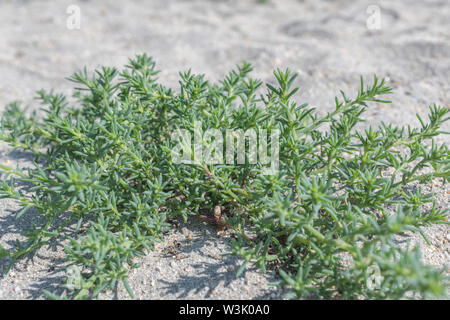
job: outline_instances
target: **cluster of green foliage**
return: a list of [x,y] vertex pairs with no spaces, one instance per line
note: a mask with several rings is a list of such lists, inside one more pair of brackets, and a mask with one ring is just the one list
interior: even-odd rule
[[[15,199],[22,208],[16,215],[34,214],[40,221],[24,233],[28,239],[10,250],[0,247],[0,255],[14,263],[17,259],[34,254],[40,248],[61,237],[68,240],[65,250],[67,259],[79,272],[76,287],[67,282],[63,297],[80,299],[93,298],[122,281],[132,297],[132,290],[126,281],[128,271],[139,266],[137,258],[146,254],[170,227],[168,219],[211,214],[218,205],[235,237],[229,244],[232,253],[245,261],[238,273],[250,262],[264,270],[268,267],[278,269],[282,280],[278,284],[289,288],[295,297],[393,298],[439,296],[445,293],[443,273],[421,263],[418,249],[402,249],[394,242],[394,236],[409,231],[424,233],[420,227],[434,223],[447,223],[447,209],[438,208],[431,194],[408,191],[407,184],[428,183],[435,178],[448,183],[450,175],[449,151],[446,145],[438,145],[432,139],[443,131],[439,128],[449,117],[449,108],[431,106],[428,121],[420,120],[421,128],[401,128],[386,124],[360,132],[355,129],[369,102],[387,102],[378,97],[390,93],[391,89],[375,77],[372,86],[361,85],[356,98],[335,98],[335,110],[321,117],[310,106],[291,101],[297,89],[291,87],[296,75],[287,70],[274,72],[278,85],[267,84],[267,93],[260,95],[262,82],[249,77],[251,66],[245,62],[216,85],[190,72],[181,73],[178,92],[157,83],[154,61],[145,54],[130,60],[122,72],[105,66],[90,76],[86,71],[76,73],[69,79],[77,84],[74,96],[80,105],[70,106],[64,95],[39,91],[39,97],[45,107],[45,117],[29,116],[14,103],[8,105],[1,123],[1,139],[16,149],[25,150],[35,156],[34,169],[20,170],[1,165],[0,197]],[[195,121],[201,121],[204,130],[211,128],[238,130],[256,129],[279,130],[279,173],[271,175],[262,175],[263,164],[213,165],[200,161],[190,164],[174,164],[170,155],[175,143],[170,137],[178,129],[193,130]],[[373,275],[379,281],[373,286]]]

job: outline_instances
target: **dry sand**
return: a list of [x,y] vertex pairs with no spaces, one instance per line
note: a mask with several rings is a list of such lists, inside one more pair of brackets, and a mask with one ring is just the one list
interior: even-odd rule
[[[403,125],[407,124],[418,125],[415,113],[426,115],[428,104],[435,103],[448,106],[450,102],[450,5],[448,0],[408,1],[391,0],[367,1],[269,0],[262,4],[255,0],[204,1],[196,0],[109,1],[103,0],[89,1],[1,0],[0,8],[0,111],[11,100],[20,100],[36,109],[40,106],[33,100],[36,90],[43,88],[70,94],[71,84],[63,78],[86,65],[89,70],[104,64],[118,66],[125,64],[128,57],[145,52],[154,57],[161,71],[160,80],[170,86],[177,87],[178,71],[190,68],[197,73],[204,73],[212,80],[218,79],[242,60],[250,61],[255,67],[254,76],[273,83],[272,69],[289,67],[300,74],[296,83],[302,89],[295,99],[315,105],[322,114],[333,108],[333,99],[340,89],[352,95],[357,91],[360,74],[368,79],[375,75],[388,77],[395,92],[392,105],[373,105],[367,113],[368,124],[375,125],[382,121]],[[278,278],[275,274],[264,275],[250,268],[242,278],[235,279],[234,272],[241,261],[225,256],[228,237],[217,237],[213,229],[198,222],[193,222],[168,235],[166,240],[143,260],[143,267],[130,274],[130,283],[138,298],[153,299],[204,298],[227,299],[281,298],[284,292],[275,290],[267,284]],[[0,276],[0,299],[42,299],[41,288],[54,290],[62,277],[64,264],[61,246],[55,246],[43,250],[34,259],[21,262],[6,276]],[[441,267],[449,262],[449,226],[433,226],[425,230],[433,245],[428,246],[417,236],[406,237],[403,241],[421,243],[425,262]],[[12,200],[0,200],[0,242],[6,247],[19,236],[19,230],[31,223],[31,217],[16,221],[12,214],[18,207]],[[25,166],[31,161],[21,153],[6,154],[8,149],[3,143],[0,147],[0,163]],[[81,11],[80,29],[67,29],[68,5],[77,5]],[[381,29],[371,31],[366,23],[372,14],[366,10],[372,5],[380,7]],[[180,242],[184,259],[161,257],[162,251],[176,241]],[[435,186],[429,186],[436,191],[439,205],[449,207],[449,190]],[[104,294],[103,298],[128,298],[122,287],[115,293]],[[450,141],[446,135],[440,141]],[[0,272],[6,267],[0,263]]]

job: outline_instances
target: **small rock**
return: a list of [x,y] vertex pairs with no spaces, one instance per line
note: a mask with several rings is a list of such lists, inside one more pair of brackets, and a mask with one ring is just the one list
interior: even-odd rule
[[155,286],[155,280],[152,279],[150,282],[150,286]]
[[177,263],[174,261],[171,261],[170,265],[173,269],[174,268],[177,266]]
[[229,271],[227,272],[233,272],[234,271],[234,267],[232,266],[228,266],[227,270]]
[[16,294],[20,294],[21,293],[21,289],[19,287],[15,287],[14,290]]

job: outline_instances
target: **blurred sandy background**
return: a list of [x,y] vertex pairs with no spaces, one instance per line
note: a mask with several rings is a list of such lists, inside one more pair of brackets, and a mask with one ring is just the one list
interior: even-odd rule
[[[381,121],[417,125],[415,113],[426,114],[428,105],[434,103],[448,106],[450,102],[450,4],[448,0],[383,0],[377,1],[327,0],[240,0],[209,1],[203,0],[97,1],[0,0],[0,110],[11,100],[20,100],[34,108],[39,108],[34,99],[36,90],[43,88],[70,94],[71,83],[64,78],[86,65],[89,71],[102,65],[122,66],[132,55],[145,52],[154,57],[161,72],[159,77],[164,84],[177,88],[179,71],[191,68],[195,73],[205,73],[209,79],[216,80],[245,59],[255,67],[254,76],[273,82],[272,69],[289,67],[300,74],[295,84],[302,88],[296,99],[316,106],[322,113],[334,107],[333,99],[340,89],[353,96],[358,88],[360,74],[370,81],[375,73],[380,77],[387,77],[395,92],[392,105],[375,105],[367,111],[368,124],[376,124]],[[138,298],[162,299],[187,298],[282,298],[266,284],[276,278],[274,274],[264,275],[250,268],[242,279],[234,279],[233,269],[240,264],[236,259],[224,258],[227,238],[217,238],[210,228],[194,224],[183,226],[183,231],[173,233],[145,260],[144,267],[131,275],[131,282]],[[20,264],[6,277],[0,276],[0,298],[40,298],[40,288],[54,288],[62,276],[61,247],[42,250],[41,255],[30,262]],[[441,266],[449,262],[449,227],[435,226],[426,231],[433,245],[424,249],[424,260],[428,263]],[[30,221],[16,222],[11,214],[17,208],[12,201],[0,200],[0,240],[6,247]],[[190,258],[177,261],[159,257],[158,253],[175,240],[181,241]],[[28,160],[16,155],[6,155],[7,148],[2,144],[0,148],[0,162],[24,166]],[[431,186],[439,192],[438,203],[442,206],[449,206],[448,191]],[[194,243],[183,242],[187,235],[194,235]],[[115,297],[127,298],[121,288]],[[408,239],[420,242],[419,237]],[[6,266],[0,263],[0,270]]]

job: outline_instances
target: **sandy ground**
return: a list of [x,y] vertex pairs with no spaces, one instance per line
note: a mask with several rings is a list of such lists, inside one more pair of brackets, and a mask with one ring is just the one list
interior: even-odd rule
[[[350,95],[356,94],[360,74],[369,79],[375,74],[388,77],[395,90],[392,105],[374,105],[367,113],[368,124],[377,124],[381,121],[417,125],[415,113],[426,115],[428,104],[450,105],[450,5],[448,0],[409,1],[403,0],[366,1],[270,0],[260,3],[256,0],[201,1],[195,0],[108,1],[104,0],[89,1],[1,0],[0,8],[0,110],[11,100],[20,100],[34,108],[40,108],[34,100],[36,90],[43,88],[70,94],[71,84],[64,78],[86,65],[90,70],[103,64],[121,66],[134,54],[145,52],[154,57],[161,71],[160,80],[170,86],[177,87],[178,71],[190,68],[195,72],[204,73],[212,80],[218,79],[242,60],[250,61],[255,67],[254,75],[265,81],[273,82],[272,69],[289,67],[300,74],[295,84],[302,88],[296,99],[315,106],[323,113],[333,108],[333,97],[342,89]],[[217,237],[211,228],[194,221],[169,234],[166,240],[143,260],[143,267],[130,275],[130,284],[139,299],[207,299],[279,299],[284,294],[267,285],[278,277],[274,274],[263,275],[251,268],[240,279],[235,279],[234,270],[239,267],[240,260],[225,256],[228,237]],[[0,276],[0,299],[42,299],[41,289],[54,289],[62,278],[64,263],[60,245],[43,250],[31,261],[22,261],[6,276]],[[441,267],[449,262],[450,239],[449,226],[434,226],[425,230],[433,245],[428,246],[415,235],[402,241],[422,243],[424,262]],[[19,230],[31,223],[31,217],[18,221],[12,216],[17,206],[10,200],[0,200],[0,242],[6,247],[19,236]],[[24,166],[30,161],[20,153],[6,155],[7,148],[3,143],[0,147],[0,163]],[[72,15],[66,11],[70,5],[77,5],[81,12],[80,29],[69,29],[66,22]],[[161,257],[163,250],[176,242],[181,243],[182,258]],[[449,190],[430,185],[437,192],[438,204],[447,208],[449,200]],[[380,29],[373,29],[372,8],[380,8]],[[102,298],[128,298],[122,287],[117,293],[105,294]],[[450,141],[447,135],[439,141]],[[6,265],[0,264],[0,273]]]

